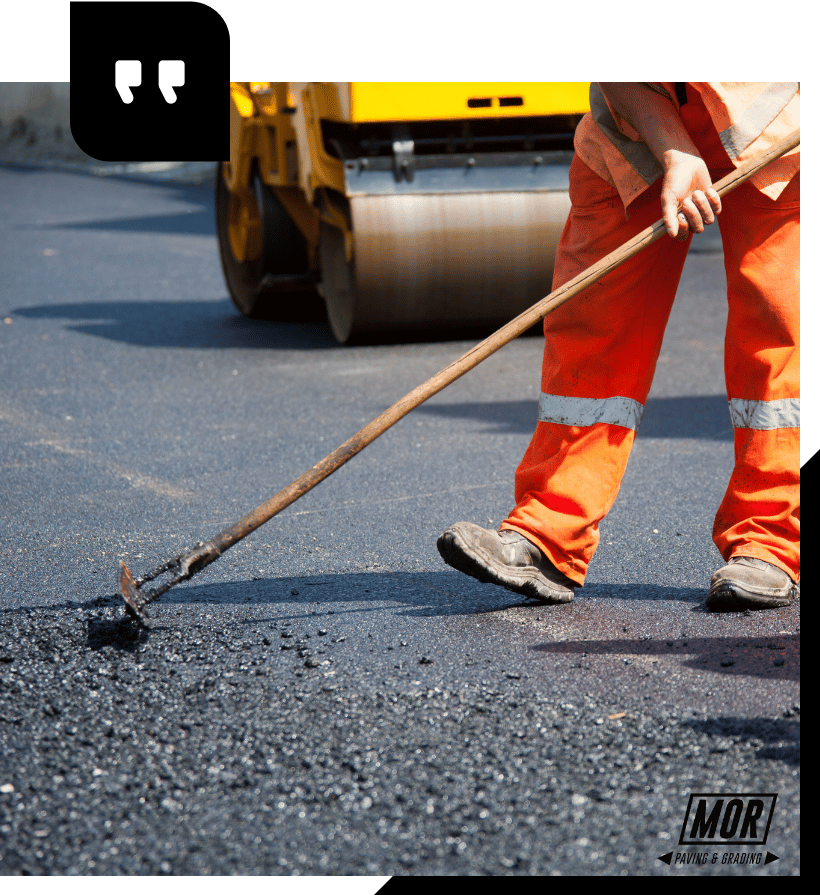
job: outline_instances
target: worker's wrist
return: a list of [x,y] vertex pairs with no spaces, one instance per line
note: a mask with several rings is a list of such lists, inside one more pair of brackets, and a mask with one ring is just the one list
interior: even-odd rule
[[660,155],[659,161],[661,162],[664,172],[667,172],[673,167],[685,160],[690,159],[694,157],[702,161],[701,156],[693,145],[691,150],[687,149],[673,148],[666,149]]

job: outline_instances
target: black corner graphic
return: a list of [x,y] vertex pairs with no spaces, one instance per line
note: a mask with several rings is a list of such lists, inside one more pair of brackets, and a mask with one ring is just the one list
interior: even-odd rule
[[149,53],[139,49],[123,49],[107,58],[97,57],[77,67],[71,81],[71,132],[78,145],[93,158],[109,162],[132,161],[223,161],[229,157],[230,132],[228,111],[230,80],[223,77],[220,67],[197,58],[185,58],[170,45],[162,51]]

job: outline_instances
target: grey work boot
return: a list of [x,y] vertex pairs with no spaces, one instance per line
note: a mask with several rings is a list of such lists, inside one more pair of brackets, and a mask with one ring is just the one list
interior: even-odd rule
[[706,605],[710,610],[724,612],[777,608],[790,605],[799,595],[799,590],[787,573],[772,564],[757,558],[738,556],[730,559],[727,565],[717,571],[712,578]]
[[489,531],[469,522],[459,522],[447,529],[437,540],[439,553],[448,565],[485,583],[494,583],[544,603],[568,603],[572,601],[577,584],[557,570],[543,555],[537,547],[520,534],[511,530]]

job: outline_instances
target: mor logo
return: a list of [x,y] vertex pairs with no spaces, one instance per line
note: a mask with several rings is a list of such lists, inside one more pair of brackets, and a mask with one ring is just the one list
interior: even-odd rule
[[690,797],[680,834],[679,845],[730,844],[761,845],[766,844],[777,795],[740,793],[730,794],[704,793],[692,793]]

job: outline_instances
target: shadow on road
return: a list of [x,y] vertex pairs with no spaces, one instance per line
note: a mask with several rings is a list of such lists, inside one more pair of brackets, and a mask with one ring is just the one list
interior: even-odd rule
[[325,322],[287,323],[251,320],[243,317],[234,309],[229,298],[196,300],[162,301],[81,302],[25,307],[12,311],[10,315],[25,318],[66,320],[68,330],[139,347],[209,349],[229,348],[270,349],[341,349]]
[[[639,438],[676,438],[734,440],[726,396],[719,395],[689,396],[649,398],[639,431]],[[531,432],[537,419],[537,398],[525,401],[487,402],[424,405],[415,412],[444,418],[474,419],[485,424],[489,431],[508,433]]]
[[598,656],[622,656],[638,664],[650,661],[654,658],[680,657],[682,666],[705,672],[713,672],[735,676],[753,676],[795,681],[799,679],[799,634],[775,634],[741,638],[731,636],[713,637],[690,637],[669,639],[641,638],[594,640],[568,640],[538,644],[532,651],[557,655],[579,655],[587,659]]
[[[50,224],[46,229],[71,230],[105,230],[123,233],[149,233],[159,235],[216,236],[212,197],[210,206],[204,203],[201,209],[173,214],[144,215],[115,219],[106,219],[58,224]],[[182,198],[189,201],[192,194],[186,193]]]
[[[138,347],[208,349],[226,348],[313,350],[319,349],[349,351],[336,342],[325,322],[289,323],[249,320],[234,312],[229,299],[219,300],[185,301],[81,302],[26,307],[11,311],[12,316],[37,319],[59,319],[67,321],[69,330]],[[688,396],[649,398],[639,432],[640,438],[682,438],[732,441],[733,435],[725,395],[695,395]],[[473,419],[485,425],[488,431],[504,433],[532,433],[537,419],[537,399],[523,400],[424,404],[414,412],[444,419]]]
[[[759,759],[770,759],[796,766],[800,765],[800,722],[796,719],[773,719],[765,717],[744,718],[740,717],[719,717],[684,722],[684,726],[717,738],[752,740],[760,740],[772,744],[758,750],[755,757]],[[713,751],[727,751],[718,741]]]
[[[448,571],[415,573],[373,572],[300,577],[266,578],[202,585],[181,585],[152,605],[149,613],[159,622],[166,607],[184,611],[201,607],[272,606],[271,621],[290,621],[318,608],[330,609],[341,618],[384,611],[421,618],[487,616],[513,609],[530,609],[542,617],[545,612],[567,624],[567,634],[580,627],[588,636],[601,626],[619,630],[625,608],[631,625],[640,629],[639,603],[656,606],[658,602],[702,607],[703,592],[698,589],[639,584],[597,586],[588,601],[581,594],[572,605],[548,607],[525,599],[504,589],[472,582],[469,578]],[[685,667],[735,676],[751,675],[796,680],[799,674],[799,635],[786,633],[754,636],[726,632],[725,625],[718,636],[693,636],[664,639],[649,634],[630,638],[572,639],[553,640],[530,647],[534,652],[568,655],[576,654],[589,659],[598,656],[621,656],[638,662],[677,655]],[[117,595],[41,608],[45,611],[122,605]],[[125,638],[127,632],[113,624],[89,628],[89,639],[107,640]],[[710,613],[700,612],[704,624],[709,624]],[[721,625],[735,616],[718,615]],[[22,607],[18,610],[6,610],[1,616],[34,607]],[[792,613],[796,606],[779,612]]]
[[132,173],[116,173],[102,177],[95,173],[72,165],[65,168],[42,168],[34,164],[17,164],[7,161],[0,161],[0,169],[12,170],[15,175],[75,177],[89,181],[88,187],[97,193],[109,184],[130,183],[139,186],[142,195],[161,193],[163,202],[185,202],[192,209],[181,213],[137,215],[119,218],[105,217],[93,220],[58,223],[43,223],[35,228],[41,230],[100,230],[123,233],[149,233],[164,235],[216,236],[214,187],[212,183],[197,184],[177,182],[148,177],[144,174]]
[[[334,339],[318,298],[309,293],[310,299],[302,299],[306,304],[292,313],[299,314],[299,321],[249,319],[240,315],[228,299],[175,300],[105,301],[61,303],[20,307],[9,312],[12,317],[67,321],[67,330],[132,346],[154,348],[247,348],[273,350],[280,349],[335,349],[348,351],[367,348],[366,344],[344,347]],[[390,344],[401,344],[467,341],[475,344],[492,333],[486,328],[452,328],[443,330],[378,334],[372,343],[379,350]],[[521,338],[541,338],[540,334],[529,332]]]
[[[209,584],[181,583],[154,604],[156,610],[165,605],[207,605],[226,606],[271,604],[277,607],[346,604],[346,612],[381,611],[392,604],[400,606],[404,612],[422,617],[466,616],[504,611],[514,606],[552,613],[583,613],[586,619],[619,612],[626,606],[636,609],[635,604],[655,605],[663,603],[688,605],[695,615],[728,619],[736,615],[708,613],[703,606],[705,591],[700,588],[666,586],[650,583],[595,584],[580,590],[573,603],[560,606],[544,606],[498,586],[482,584],[446,568],[439,572],[345,572],[295,577],[259,578]],[[0,625],[3,617],[18,612],[65,609],[91,609],[119,602],[119,595],[111,594],[44,605],[24,605],[0,610]],[[779,614],[799,612],[798,603],[791,607],[774,611]],[[748,645],[748,637],[737,641],[739,646]],[[584,650],[589,649],[589,641],[581,641]],[[762,613],[761,617],[773,617],[774,613]],[[565,652],[571,641],[561,644]],[[653,641],[650,648],[658,648]]]
[[[589,605],[585,590],[576,595],[576,602],[567,606],[546,607],[500,587],[481,584],[464,575],[446,569],[440,572],[367,572],[333,573],[301,577],[264,578],[214,584],[192,584],[179,586],[161,600],[178,604],[196,603],[225,605],[256,604],[298,605],[312,602],[331,606],[336,603],[357,604],[365,611],[377,611],[390,604],[399,604],[406,612],[424,617],[473,615],[478,613],[499,612],[514,606],[524,606],[554,612],[580,610]],[[622,601],[629,604],[666,602],[702,605],[704,594],[700,589],[643,584],[619,584],[590,587],[588,596],[596,598],[596,612],[609,601],[615,606]]]

